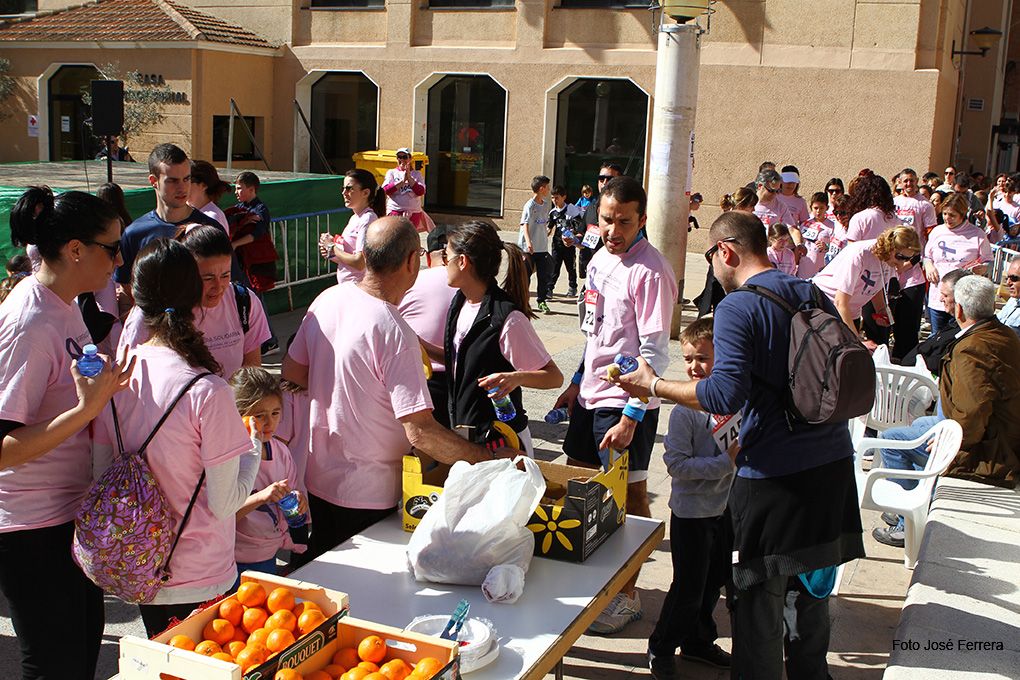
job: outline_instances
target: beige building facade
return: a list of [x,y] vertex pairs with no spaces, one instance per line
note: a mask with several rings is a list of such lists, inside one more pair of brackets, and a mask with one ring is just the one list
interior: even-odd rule
[[[193,155],[223,165],[223,122],[232,96],[253,125],[265,162],[273,169],[318,172],[347,170],[356,151],[407,146],[429,155],[427,207],[436,213],[486,216],[504,228],[515,228],[533,176],[543,174],[567,185],[572,200],[585,182],[594,186],[599,163],[608,157],[636,176],[644,177],[654,103],[657,13],[621,4],[568,0],[442,0],[249,0],[229,6],[214,0],[101,0],[92,10],[114,2],[151,3],[174,20],[186,14],[195,30],[171,41],[62,39],[18,38],[12,27],[44,22],[65,12],[0,25],[0,55],[9,59],[19,88],[14,113],[0,124],[0,161],[44,160],[53,151],[40,140],[57,121],[41,120],[40,138],[28,139],[24,115],[47,109],[48,83],[63,65],[119,63],[164,76],[174,89],[187,93],[187,103],[169,105],[165,123],[128,142],[141,153],[157,141],[177,141]],[[995,131],[1011,101],[1006,84],[1015,9],[1013,0],[721,0],[704,24],[696,130],[694,189],[706,195],[705,222],[721,195],[751,180],[762,159],[800,167],[803,193],[821,189],[829,176],[849,177],[865,166],[888,176],[907,165],[921,172],[952,162],[982,171],[1018,161],[997,152],[1004,134]],[[969,47],[969,32],[985,24],[1006,34],[986,56],[955,56],[951,52]],[[210,40],[198,16],[264,39],[264,46]],[[236,158],[234,166],[265,167],[255,156]],[[983,111],[968,110],[963,99],[984,99]],[[50,0],[39,0],[39,10],[57,10]]]

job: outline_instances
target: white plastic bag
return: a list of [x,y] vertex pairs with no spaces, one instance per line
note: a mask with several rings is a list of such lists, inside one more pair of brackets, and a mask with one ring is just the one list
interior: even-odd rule
[[[489,601],[513,603],[523,591],[523,576],[527,571],[534,552],[534,534],[525,526],[545,492],[546,483],[536,462],[520,455],[514,460],[502,459],[472,464],[458,461],[450,470],[443,493],[425,515],[412,535],[408,545],[408,561],[416,580],[466,585],[481,585],[489,577],[488,587],[482,590]],[[517,469],[517,462],[523,463],[524,471]]]
[[[928,410],[937,397],[926,387],[919,387],[911,396],[907,406],[907,411],[913,419],[926,415]],[[877,347],[873,355],[873,360],[876,367],[885,366],[895,366],[891,361],[888,346],[884,344]],[[906,365],[898,365],[897,368],[913,371],[925,377],[931,378],[932,375],[922,357],[917,355],[914,366]]]

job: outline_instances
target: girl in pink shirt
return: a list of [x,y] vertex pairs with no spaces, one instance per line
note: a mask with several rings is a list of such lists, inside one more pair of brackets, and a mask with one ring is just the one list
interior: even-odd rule
[[322,234],[320,238],[320,250],[323,256],[337,264],[337,278],[339,284],[347,281],[360,282],[364,276],[365,262],[363,252],[367,228],[377,217],[383,195],[379,190],[375,177],[371,172],[363,169],[352,169],[345,174],[342,192],[345,206],[354,212],[341,234],[334,236],[330,234]]
[[[491,399],[509,396],[517,415],[506,423],[517,433],[528,455],[533,455],[528,419],[522,401],[521,387],[552,389],[562,385],[562,374],[538,337],[530,321],[536,317],[529,304],[526,266],[523,254],[515,245],[503,243],[492,225],[476,221],[450,228],[443,256],[449,285],[457,289],[447,315],[444,349],[444,360],[453,408],[450,413],[452,427],[467,426],[470,440],[476,443],[492,442],[500,435],[491,425],[496,417]],[[502,286],[498,285],[497,276],[504,251],[508,259],[507,274]]]
[[308,547],[292,543],[288,528],[288,520],[277,503],[291,492],[295,495],[300,513],[307,514],[307,497],[299,490],[296,468],[288,447],[274,436],[281,419],[283,395],[278,378],[261,368],[247,367],[236,371],[230,380],[238,410],[247,423],[249,431],[261,444],[261,460],[252,493],[236,513],[236,535],[235,553],[238,575],[248,569],[271,574],[277,574],[275,555],[280,548],[302,553]]
[[790,232],[786,225],[779,223],[768,226],[768,239],[769,245],[767,249],[768,258],[774,267],[786,274],[791,275],[795,274],[797,267],[795,254],[790,248]]
[[[145,247],[134,262],[132,278],[133,296],[152,337],[132,352],[137,362],[128,391],[114,398],[125,450],[136,452],[179,393],[197,377],[148,445],[146,456],[156,482],[178,519],[183,516],[194,494],[196,499],[187,525],[177,528],[178,543],[171,562],[172,577],[150,603],[139,606],[148,636],[163,631],[172,618],[184,619],[196,606],[228,591],[238,576],[234,558],[235,514],[250,494],[259,466],[261,443],[251,441],[235,405],[232,389],[217,374],[221,369],[194,323],[194,312],[204,292],[198,266],[191,252],[178,242],[158,238]],[[97,469],[101,470],[100,456],[104,451],[112,454],[113,414],[108,409],[96,422]]]
[[34,245],[41,258],[38,271],[20,282],[0,306],[0,508],[0,588],[9,603],[13,625],[20,647],[23,678],[93,679],[104,625],[103,593],[85,577],[74,562],[71,549],[75,515],[93,480],[88,426],[116,392],[126,387],[132,370],[105,357],[107,366],[94,378],[81,377],[75,366],[83,345],[92,342],[74,297],[105,288],[116,266],[124,264],[119,253],[121,221],[114,208],[97,197],[72,190],[55,198],[47,187],[31,187],[17,202],[10,214],[11,239],[17,246]]

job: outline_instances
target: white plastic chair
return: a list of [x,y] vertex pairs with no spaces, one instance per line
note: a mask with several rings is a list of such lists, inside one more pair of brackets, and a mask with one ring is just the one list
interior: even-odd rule
[[[909,570],[915,567],[934,487],[938,478],[950,465],[959,451],[962,440],[962,428],[956,421],[947,419],[937,423],[920,437],[910,441],[900,441],[870,438],[862,439],[855,455],[855,463],[859,472],[861,455],[866,449],[913,449],[932,440],[931,450],[924,471],[904,470],[874,467],[865,474],[863,491],[859,490],[862,509],[869,509],[892,512],[905,518],[905,549],[904,564]],[[917,487],[907,491],[890,479],[917,479]],[[875,464],[879,464],[880,457],[876,457]]]
[[895,427],[909,425],[919,414],[911,411],[912,400],[926,402],[921,406],[926,407],[930,400],[938,398],[938,385],[926,370],[920,371],[912,367],[876,366],[876,375],[875,402],[867,420],[867,426],[879,432]]

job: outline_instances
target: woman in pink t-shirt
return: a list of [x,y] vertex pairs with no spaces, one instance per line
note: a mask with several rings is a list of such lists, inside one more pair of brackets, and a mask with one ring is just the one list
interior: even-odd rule
[[335,236],[329,233],[320,235],[320,253],[326,258],[337,264],[337,279],[339,284],[347,281],[360,282],[365,274],[365,259],[363,253],[366,232],[370,223],[377,219],[378,213],[383,207],[384,194],[379,192],[375,176],[369,171],[362,169],[352,169],[345,174],[342,191],[345,207],[351,209],[353,213],[342,233]]
[[21,651],[22,678],[93,679],[104,625],[103,593],[76,567],[71,550],[75,516],[93,481],[88,426],[116,392],[126,387],[133,366],[124,369],[107,358],[107,366],[94,379],[80,376],[75,361],[91,339],[74,298],[82,293],[104,289],[116,266],[123,264],[119,253],[121,221],[113,207],[94,196],[73,190],[55,198],[47,187],[33,187],[24,193],[10,213],[11,238],[15,245],[35,245],[41,257],[39,270],[18,283],[0,307],[0,507],[0,588],[9,604],[13,626]]
[[849,242],[877,239],[886,229],[902,224],[896,214],[896,208],[888,182],[882,177],[864,169],[856,179],[851,194],[851,205],[850,209],[853,214],[849,222],[846,237]]
[[888,326],[892,321],[888,316],[885,294],[888,283],[893,277],[913,266],[910,260],[921,250],[917,232],[911,227],[897,227],[886,230],[877,239],[851,243],[818,274],[811,281],[832,300],[846,325],[853,329],[866,303],[873,302],[875,309],[875,320],[879,325]]
[[384,178],[382,188],[386,196],[386,207],[387,215],[396,216],[407,216],[418,231],[424,231],[423,220],[422,198],[426,191],[425,182],[422,173],[414,168],[411,152],[408,148],[397,149],[396,155],[398,164],[396,168],[388,170]]
[[969,202],[965,194],[954,193],[947,196],[942,203],[941,209],[944,223],[934,228],[930,233],[923,254],[922,262],[926,277],[929,282],[928,307],[932,334],[937,334],[952,318],[951,311],[945,310],[937,285],[943,275],[955,269],[966,269],[983,276],[992,257],[991,245],[982,229],[967,221]]
[[261,444],[261,455],[259,469],[252,492],[236,514],[236,533],[235,556],[237,563],[238,575],[247,569],[276,575],[276,552],[282,548],[303,554],[308,546],[295,544],[291,539],[288,518],[277,503],[293,492],[299,514],[305,515],[308,509],[307,499],[299,488],[296,465],[285,443],[274,437],[282,416],[283,396],[279,378],[270,374],[263,368],[247,367],[236,371],[229,381],[234,391],[236,405],[247,424],[249,431]]
[[[500,435],[493,425],[496,415],[492,400],[509,396],[516,414],[506,422],[518,435],[527,454],[534,455],[527,416],[523,406],[521,387],[552,389],[562,386],[562,374],[538,337],[530,320],[536,318],[529,304],[526,266],[523,254],[517,246],[502,242],[496,230],[489,224],[473,221],[449,229],[443,257],[449,285],[457,289],[447,315],[444,349],[444,358],[452,408],[450,415],[452,427],[467,426],[470,440],[476,443],[494,442]],[[508,257],[507,274],[502,286],[498,285],[497,278],[504,251]]]
[[[114,398],[125,451],[137,451],[172,402],[193,379],[199,378],[184,395],[146,448],[146,459],[164,496],[180,522],[197,488],[196,500],[187,524],[177,529],[178,542],[170,564],[172,576],[149,604],[139,605],[143,622],[150,636],[162,631],[172,618],[184,619],[196,606],[228,591],[237,577],[234,557],[235,513],[249,496],[258,471],[261,443],[252,442],[235,405],[232,390],[217,373],[221,370],[194,323],[194,310],[198,308],[204,290],[195,258],[182,244],[166,239],[156,239],[143,249],[134,263],[132,278],[133,297],[152,336],[131,352],[137,361],[128,391]],[[113,413],[108,410],[96,421],[97,469],[101,453],[113,450]]]

